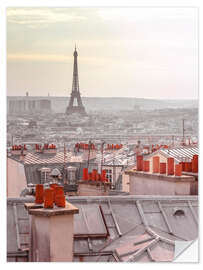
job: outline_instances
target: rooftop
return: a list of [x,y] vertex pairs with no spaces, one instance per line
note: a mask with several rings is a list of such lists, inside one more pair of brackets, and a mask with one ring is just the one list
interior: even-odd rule
[[[76,197],[66,198],[69,202],[79,209],[79,214],[74,217],[74,261],[139,261],[171,261],[174,255],[175,241],[187,241],[196,239],[198,235],[198,196],[133,196],[106,196]],[[28,214],[24,207],[24,203],[34,202],[32,197],[25,198],[7,199],[8,208],[7,215],[7,244],[8,260],[19,260],[21,254],[25,260],[28,259],[26,251],[29,246],[29,225]]]
[[[199,148],[197,145],[194,145],[190,146],[183,146],[171,148],[165,149],[161,149],[151,154],[150,156],[153,156],[159,153],[163,155],[167,158],[170,157],[174,158],[176,162],[180,162],[192,159],[193,157],[193,155],[198,155],[199,153]],[[147,158],[149,157],[148,155]]]

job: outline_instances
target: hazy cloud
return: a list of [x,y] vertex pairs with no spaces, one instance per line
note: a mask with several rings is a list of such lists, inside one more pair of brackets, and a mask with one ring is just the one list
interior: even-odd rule
[[30,95],[46,94],[50,88],[55,95],[64,95],[66,89],[71,87],[73,58],[73,51],[76,41],[78,49],[79,72],[80,84],[84,90],[82,95],[91,96],[126,96],[164,98],[197,98],[198,94],[197,83],[198,76],[197,67],[198,38],[197,26],[198,22],[197,9],[193,8],[7,8],[7,45],[8,67],[8,93],[12,95],[24,94],[26,88],[30,88]]

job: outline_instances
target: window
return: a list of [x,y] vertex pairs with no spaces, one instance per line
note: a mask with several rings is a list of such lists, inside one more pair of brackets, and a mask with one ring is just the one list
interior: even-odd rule
[[112,175],[106,175],[107,179],[111,182],[112,182]]
[[184,210],[180,209],[174,209],[174,211],[173,215],[176,216],[184,216],[185,214]]

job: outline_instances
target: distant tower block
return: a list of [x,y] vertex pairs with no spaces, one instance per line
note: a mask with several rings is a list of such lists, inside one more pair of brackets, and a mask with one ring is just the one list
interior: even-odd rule
[[[79,84],[78,71],[77,58],[78,54],[75,46],[75,50],[73,55],[74,57],[74,62],[73,75],[72,90],[70,99],[68,107],[66,109],[66,114],[71,115],[69,114],[78,113],[85,116],[87,115],[87,114],[83,105],[82,102],[81,95],[80,97]],[[76,105],[74,103],[75,101]]]
[[29,96],[29,92],[27,90],[26,95],[27,96]]

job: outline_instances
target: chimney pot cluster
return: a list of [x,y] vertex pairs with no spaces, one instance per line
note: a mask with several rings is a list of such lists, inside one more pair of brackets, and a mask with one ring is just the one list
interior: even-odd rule
[[104,150],[118,150],[122,148],[124,146],[121,144],[107,144],[107,148]]
[[108,182],[108,179],[106,177],[106,170],[102,170],[101,174],[100,175],[96,169],[91,170],[93,171],[91,173],[90,171],[89,173],[88,168],[83,168],[83,180],[86,181],[95,181],[104,182]]
[[168,147],[168,145],[157,145],[159,144],[153,145],[152,143],[151,151],[154,152],[160,149],[161,148],[167,149]]
[[42,150],[42,146],[38,144],[35,144],[35,150]]
[[44,189],[44,186],[41,184],[37,184],[36,187],[35,202],[36,204],[40,204],[44,203],[44,208],[53,208],[54,204],[59,207],[65,207],[65,199],[64,190],[62,186],[58,186],[58,184],[50,184],[50,188]]
[[38,152],[43,152],[43,150],[56,150],[56,145],[52,144],[44,144],[44,146],[43,146],[39,144],[35,144],[35,150]]
[[193,155],[193,157],[191,161],[189,162],[190,161],[185,162],[181,162],[182,167],[182,171],[189,172],[198,173],[198,155]]
[[17,150],[27,150],[27,148],[25,144],[23,146],[21,145],[13,145],[12,147],[12,151]]
[[83,143],[79,142],[81,143],[77,143],[76,142],[75,147],[79,152],[79,149],[86,150],[90,150],[88,149],[95,150],[96,150],[95,144],[91,143],[91,145]]
[[[184,171],[187,172],[191,172],[198,173],[198,155],[194,155],[191,161],[192,162],[180,162],[179,164],[175,164],[174,160],[175,159],[171,157],[167,158],[167,163],[161,162],[160,161],[160,157],[158,156],[154,156],[152,159],[152,173],[166,174],[169,175],[182,176],[182,172]],[[140,171],[149,172],[149,161],[145,160],[143,160],[143,156],[141,155],[137,155],[137,171]]]
[[47,150],[48,149],[56,149],[56,145],[52,144],[44,144],[44,147],[43,148]]

